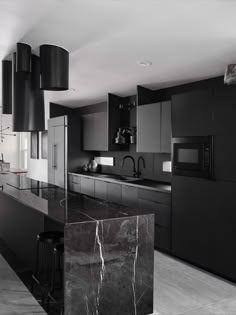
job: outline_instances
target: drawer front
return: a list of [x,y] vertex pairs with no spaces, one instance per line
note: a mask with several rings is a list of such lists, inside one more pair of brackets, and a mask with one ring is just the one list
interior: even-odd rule
[[140,189],[139,187],[138,192],[138,198],[141,199],[147,200],[159,203],[170,205],[171,203],[171,194],[167,193],[164,193],[150,190],[144,189]]
[[171,209],[169,205],[167,205],[156,203],[154,202],[141,199],[139,199],[139,208],[152,212],[155,214],[155,224],[157,224],[164,227],[168,227],[170,226],[171,216]]
[[122,185],[120,184],[112,183],[108,183],[107,192],[107,198],[109,202],[113,202],[118,204],[122,204]]
[[94,197],[94,179],[87,178],[85,177],[81,177],[81,193],[87,195]]
[[76,184],[80,184],[81,182],[81,176],[73,175],[72,176],[72,183]]
[[80,184],[76,184],[72,183],[71,185],[70,183],[69,190],[70,190],[74,192],[80,193],[81,191],[81,185]]
[[95,180],[95,197],[103,200],[107,200],[107,184],[108,186],[107,182],[104,182],[99,180]]
[[134,208],[138,207],[138,189],[135,187],[128,186],[122,185],[122,204],[125,206],[130,207],[134,207]]
[[155,248],[157,248],[165,251],[169,251],[171,250],[170,235],[170,230],[159,226],[155,225]]

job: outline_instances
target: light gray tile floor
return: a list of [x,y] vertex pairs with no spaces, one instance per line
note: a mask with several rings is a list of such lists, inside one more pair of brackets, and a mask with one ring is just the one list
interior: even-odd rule
[[155,315],[236,315],[236,285],[221,279],[213,275],[198,269],[179,261],[159,252],[155,251],[154,289],[154,303]]
[[4,258],[0,254],[0,280],[1,278],[0,285],[0,315],[8,315],[29,314],[46,315],[45,311],[41,307],[28,290],[23,283],[9,265]]

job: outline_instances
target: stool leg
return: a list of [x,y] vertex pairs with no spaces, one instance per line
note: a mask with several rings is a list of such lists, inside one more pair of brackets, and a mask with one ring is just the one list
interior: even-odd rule
[[36,255],[34,264],[34,268],[32,277],[31,282],[31,292],[33,293],[35,281],[37,283],[39,283],[38,279],[39,269],[39,247],[40,243],[38,238],[37,237],[36,246]]
[[52,295],[54,291],[55,285],[55,278],[56,266],[57,252],[55,248],[53,251],[52,264],[51,277],[51,281],[49,289],[47,296],[47,304],[46,311],[49,311],[49,301],[51,297],[52,299]]

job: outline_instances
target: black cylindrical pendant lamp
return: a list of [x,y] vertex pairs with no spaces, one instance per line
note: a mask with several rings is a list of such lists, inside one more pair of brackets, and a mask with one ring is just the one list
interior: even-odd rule
[[17,43],[16,63],[16,71],[19,72],[31,72],[31,46],[28,45],[24,43]]
[[19,132],[40,131],[45,130],[44,105],[44,92],[40,88],[40,64],[39,57],[32,55],[32,69],[31,73],[27,72],[16,72],[16,55],[15,53],[13,58],[15,67],[13,73],[13,131]]
[[69,86],[69,52],[63,48],[53,45],[40,45],[40,54],[41,76],[41,86],[40,84],[41,89],[46,90],[58,91],[63,90],[68,90]]
[[3,60],[2,63],[2,114],[12,114],[12,62],[8,60]]

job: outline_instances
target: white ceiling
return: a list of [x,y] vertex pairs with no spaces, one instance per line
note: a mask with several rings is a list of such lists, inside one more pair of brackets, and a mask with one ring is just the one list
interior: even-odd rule
[[[49,43],[62,46],[70,51],[70,87],[75,90],[60,92],[47,92],[47,99],[65,105],[76,107],[99,102],[105,100],[108,92],[124,95],[135,94],[137,84],[153,88],[159,88],[210,77],[222,75],[227,64],[236,62],[236,1],[231,0],[65,0],[0,0],[0,55],[1,59],[5,58],[14,51],[16,42],[22,41],[28,43],[37,53],[39,45]],[[141,67],[136,63],[143,60],[152,60],[152,67]]]

